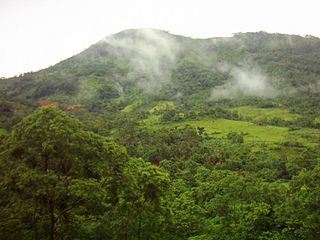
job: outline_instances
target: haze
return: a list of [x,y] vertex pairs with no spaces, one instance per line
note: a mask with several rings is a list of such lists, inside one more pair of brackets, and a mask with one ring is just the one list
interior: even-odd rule
[[276,32],[292,34],[320,36],[320,30],[318,26],[320,19],[318,1],[314,0],[294,1],[284,0],[280,1],[272,0],[264,1],[245,0],[241,1],[233,0],[216,1],[204,0],[193,1],[171,0],[152,1],[142,0],[133,1],[125,0],[110,1],[94,0],[0,0],[0,27],[1,31],[0,44],[0,76],[7,77],[47,67],[80,52],[106,36],[126,29],[139,28],[153,28],[166,30],[172,33],[197,38],[204,38],[222,36],[230,36],[234,33],[238,32],[259,31]]

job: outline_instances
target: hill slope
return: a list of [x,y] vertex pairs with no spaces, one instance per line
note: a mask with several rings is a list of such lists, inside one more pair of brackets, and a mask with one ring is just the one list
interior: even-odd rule
[[15,78],[1,80],[0,85],[2,100],[0,107],[9,117],[2,120],[0,127],[9,128],[14,121],[7,121],[11,116],[18,119],[22,112],[35,107],[40,99],[40,105],[45,100],[55,102],[66,107],[80,106],[84,109],[95,112],[108,111],[117,112],[132,104],[139,99],[145,104],[162,100],[168,100],[173,101],[184,108],[190,105],[196,110],[200,107],[214,105],[224,99],[241,99],[245,98],[256,99],[248,102],[265,101],[270,99],[277,104],[294,107],[293,111],[311,115],[312,121],[318,117],[318,95],[320,88],[320,39],[311,36],[303,37],[292,35],[259,33],[239,33],[229,38],[194,39],[170,34],[164,31],[149,29],[139,29],[137,30],[128,30],[108,36],[81,53],[46,69],[33,73],[27,73]]
[[[221,239],[257,240],[266,239],[319,239],[320,159],[319,64],[320,42],[319,38],[264,33],[239,33],[230,38],[194,39],[173,35],[160,30],[141,29],[124,31],[101,40],[83,52],[47,69],[0,81],[0,232],[5,239],[170,239],[180,240]],[[16,124],[21,118],[39,106],[59,106],[39,108]]]

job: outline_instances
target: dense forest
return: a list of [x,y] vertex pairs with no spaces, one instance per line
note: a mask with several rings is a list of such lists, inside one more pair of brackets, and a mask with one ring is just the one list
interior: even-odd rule
[[171,239],[175,240],[234,239],[271,239],[275,240],[300,239],[319,239],[320,231],[320,39],[316,37],[265,33],[238,33],[229,38],[194,39],[150,29],[125,30],[106,37],[83,52],[46,69],[0,80],[0,239]]

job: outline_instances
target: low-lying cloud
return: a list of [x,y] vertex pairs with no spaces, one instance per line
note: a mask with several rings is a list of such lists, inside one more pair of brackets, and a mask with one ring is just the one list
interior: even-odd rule
[[106,38],[102,41],[111,46],[111,53],[116,56],[123,56],[130,61],[129,62],[132,71],[129,72],[128,77],[139,84],[137,85],[147,93],[152,93],[161,88],[163,84],[169,82],[171,78],[171,73],[176,61],[176,56],[179,50],[179,46],[173,37],[165,32],[152,29],[141,29],[133,31],[127,30],[127,36],[118,36],[114,35]]
[[270,78],[262,73],[258,67],[253,67],[246,64],[242,66],[234,66],[226,63],[218,66],[217,67],[219,71],[230,74],[231,78],[228,82],[223,85],[218,86],[213,89],[211,94],[212,98],[230,98],[240,96],[248,96],[271,97],[275,97],[280,93],[272,86]]

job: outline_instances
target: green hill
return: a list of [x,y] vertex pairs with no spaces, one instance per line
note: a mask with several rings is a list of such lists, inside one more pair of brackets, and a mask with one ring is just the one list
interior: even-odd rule
[[236,240],[289,239],[319,239],[320,133],[320,39],[315,37],[265,33],[238,33],[226,38],[193,39],[154,29],[124,30],[107,37],[80,53],[49,68],[0,81],[0,230],[2,239],[149,239],[200,240],[209,239]]
[[[318,128],[320,113],[319,102],[320,80],[320,39],[310,36],[303,37],[294,35],[270,34],[265,32],[247,33],[236,33],[233,37],[225,38],[194,39],[171,34],[165,31],[150,29],[139,29],[135,30],[127,30],[108,36],[79,54],[41,71],[32,73],[26,73],[20,76],[0,81],[2,96],[0,102],[1,119],[0,126],[8,130],[23,116],[40,105],[56,105],[75,115],[87,124],[88,129],[106,133],[114,132],[119,127],[117,119],[126,114],[141,121],[148,127],[153,128],[155,124],[166,124],[205,118],[224,119],[253,122],[258,128],[262,125],[270,125],[295,129],[300,128]],[[164,101],[170,103],[170,107],[160,106]]]

